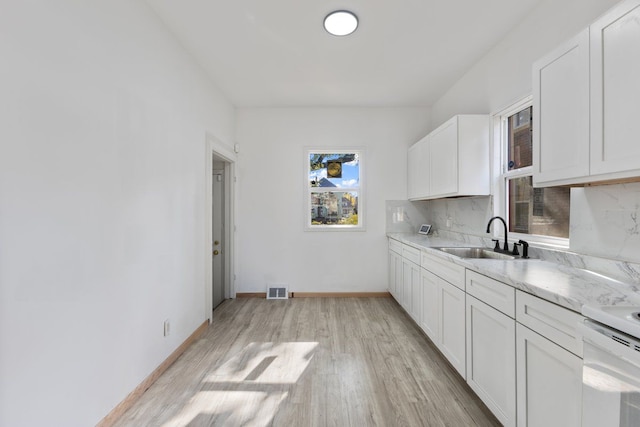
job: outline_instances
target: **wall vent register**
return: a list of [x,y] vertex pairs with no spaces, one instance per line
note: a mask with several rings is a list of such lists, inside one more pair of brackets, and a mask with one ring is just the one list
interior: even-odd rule
[[271,286],[271,285],[267,287],[266,299],[288,299],[288,294],[287,287],[285,286]]

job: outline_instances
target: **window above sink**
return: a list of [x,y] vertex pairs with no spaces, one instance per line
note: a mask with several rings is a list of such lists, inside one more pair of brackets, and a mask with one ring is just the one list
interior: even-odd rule
[[534,188],[532,181],[533,172],[532,161],[532,131],[537,118],[532,106],[532,96],[527,98],[494,115],[494,149],[497,165],[494,169],[494,185],[496,196],[494,200],[494,214],[502,216],[507,219],[509,235],[517,239],[525,239],[535,244],[552,245],[558,247],[569,247],[570,189],[565,187]]

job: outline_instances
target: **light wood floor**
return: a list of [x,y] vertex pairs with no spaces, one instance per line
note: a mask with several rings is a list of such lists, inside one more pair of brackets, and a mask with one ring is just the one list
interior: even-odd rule
[[118,422],[119,426],[383,426],[493,426],[500,425],[393,299],[387,298],[295,298],[288,300],[242,299],[226,301],[215,311],[212,326],[143,396]]

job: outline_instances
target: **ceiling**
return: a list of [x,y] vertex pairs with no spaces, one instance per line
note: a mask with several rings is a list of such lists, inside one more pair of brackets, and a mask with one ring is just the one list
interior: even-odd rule
[[[185,47],[196,59],[236,107],[334,106],[430,106],[476,62],[525,17],[541,0],[231,0],[146,0]],[[352,10],[360,19],[359,29],[351,36],[337,37],[329,35],[322,26],[324,16],[336,9]]]

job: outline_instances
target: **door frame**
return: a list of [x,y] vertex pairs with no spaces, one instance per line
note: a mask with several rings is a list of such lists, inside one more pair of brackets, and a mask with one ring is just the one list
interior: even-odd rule
[[205,278],[204,283],[205,305],[205,317],[211,324],[213,307],[212,297],[213,261],[212,257],[213,243],[212,233],[213,229],[213,211],[212,207],[213,201],[212,191],[213,187],[213,159],[214,155],[225,162],[225,234],[226,250],[225,255],[224,298],[235,298],[236,294],[235,289],[235,257],[236,253],[235,240],[235,169],[237,156],[234,148],[224,143],[214,135],[207,132],[205,139],[205,239]]

